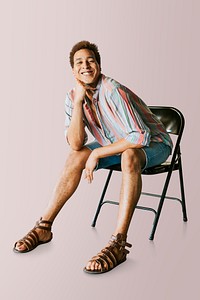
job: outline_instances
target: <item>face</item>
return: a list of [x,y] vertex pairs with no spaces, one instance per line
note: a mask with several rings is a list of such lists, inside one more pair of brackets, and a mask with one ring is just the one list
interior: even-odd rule
[[92,86],[96,86],[100,73],[100,67],[96,60],[95,56],[93,52],[93,51],[86,49],[81,49],[74,54],[74,62],[73,73],[76,79],[80,80],[81,81],[86,84],[88,84]]

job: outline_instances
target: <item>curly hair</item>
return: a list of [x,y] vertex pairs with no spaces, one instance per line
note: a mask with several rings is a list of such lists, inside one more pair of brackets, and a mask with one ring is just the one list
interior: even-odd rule
[[78,51],[82,49],[87,49],[93,51],[94,54],[97,62],[99,65],[100,67],[101,63],[101,60],[99,51],[97,45],[88,41],[83,40],[74,45],[71,50],[69,56],[70,64],[73,69],[74,65],[74,54]]

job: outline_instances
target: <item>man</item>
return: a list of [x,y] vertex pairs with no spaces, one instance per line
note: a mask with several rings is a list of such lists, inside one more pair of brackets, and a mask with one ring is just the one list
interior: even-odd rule
[[[141,99],[126,87],[101,73],[101,61],[99,52],[96,45],[87,41],[82,41],[74,45],[70,53],[70,62],[76,82],[75,88],[70,91],[66,98],[66,139],[71,148],[71,150],[55,192],[53,199],[49,204],[41,219],[36,224],[34,228],[22,239],[15,244],[14,251],[22,253],[30,251],[41,244],[49,242],[52,238],[51,226],[57,215],[65,203],[72,195],[78,186],[83,171],[85,168],[85,178],[92,183],[94,171],[121,162],[122,170],[122,178],[119,209],[116,227],[111,238],[106,247],[90,260],[84,269],[87,273],[97,274],[109,271],[126,260],[126,256],[130,252],[124,247],[132,247],[126,240],[128,230],[133,213],[141,192],[141,172],[145,168],[163,163],[171,153],[172,143],[162,124],[156,118]],[[92,142],[87,144],[87,138],[86,127],[96,139]]]

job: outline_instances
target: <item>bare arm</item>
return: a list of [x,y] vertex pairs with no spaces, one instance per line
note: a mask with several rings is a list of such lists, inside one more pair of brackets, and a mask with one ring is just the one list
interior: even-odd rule
[[101,158],[117,154],[119,154],[130,148],[139,148],[143,147],[142,145],[138,144],[132,144],[124,138],[112,144],[99,148],[93,150],[93,155],[97,157],[98,159]]
[[75,91],[74,107],[70,125],[67,131],[67,137],[66,137],[72,149],[76,150],[80,150],[82,147],[84,143],[85,133],[83,118],[83,109],[82,111],[83,101],[86,93],[86,89],[83,86],[79,81],[77,81]]
[[93,179],[93,172],[95,168],[98,163],[99,159],[105,157],[113,155],[119,154],[130,148],[136,148],[138,149],[144,147],[141,145],[137,144],[133,144],[123,138],[123,139],[120,140],[112,144],[95,149],[92,151],[86,163],[85,170],[85,178],[89,181],[87,182],[91,183]]

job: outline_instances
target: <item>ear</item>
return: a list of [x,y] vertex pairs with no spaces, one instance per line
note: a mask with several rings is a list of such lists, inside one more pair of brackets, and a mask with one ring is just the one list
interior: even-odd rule
[[74,68],[72,68],[72,72],[74,77],[75,77],[75,73]]
[[100,74],[102,70],[101,68],[101,65],[98,63]]

